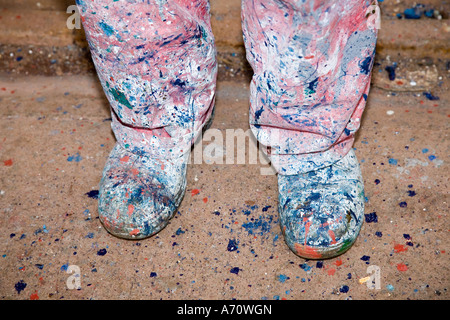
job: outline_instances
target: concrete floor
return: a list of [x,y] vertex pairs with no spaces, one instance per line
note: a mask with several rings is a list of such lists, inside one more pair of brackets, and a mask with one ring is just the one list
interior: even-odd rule
[[[449,193],[449,163],[450,71],[448,2],[428,1],[428,5],[440,10],[443,20],[423,17],[419,20],[397,19],[394,15],[412,6],[412,1],[384,1],[381,5],[383,18],[368,104],[354,147],[361,164],[366,189],[366,221],[354,246],[345,254],[333,259],[321,261],[304,260],[293,254],[285,244],[279,227],[276,176],[260,174],[269,167],[263,163],[251,164],[190,164],[188,171],[188,189],[178,213],[166,228],[154,237],[139,241],[123,241],[108,234],[99,222],[95,194],[105,161],[115,141],[110,128],[109,107],[92,67],[81,30],[67,31],[65,8],[73,1],[40,0],[22,0],[13,2],[0,0],[0,26],[4,32],[0,37],[0,299],[187,299],[268,299],[397,300],[414,299],[449,299]],[[243,53],[239,21],[239,0],[220,2],[211,0],[213,25],[218,43],[220,68],[215,119],[211,127],[224,135],[227,129],[248,129],[248,81],[251,75]],[[72,266],[79,267],[79,290],[70,286],[71,275]],[[384,67],[398,63],[396,80],[390,81]],[[374,288],[369,288],[367,278],[378,269],[379,280]],[[44,21],[42,27],[30,32],[30,21]],[[429,92],[440,100],[431,100],[423,92]]]

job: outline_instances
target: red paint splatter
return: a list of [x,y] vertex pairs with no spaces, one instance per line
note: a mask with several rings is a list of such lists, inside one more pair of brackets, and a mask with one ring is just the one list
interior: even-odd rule
[[336,244],[336,241],[334,232],[332,230],[328,230],[328,234],[330,235],[331,239],[332,239],[331,244]]
[[206,203],[207,203],[208,199],[206,196],[204,199],[203,197],[203,202]]
[[403,271],[407,271],[408,269],[408,268],[405,264],[401,263],[397,264],[397,270],[403,272]]
[[343,262],[342,261],[341,259],[337,260],[336,260],[334,264],[337,266],[341,266]]
[[13,162],[12,159],[9,159],[4,161],[4,166],[12,166]]
[[137,229],[132,230],[129,234],[133,236],[134,235],[140,234],[139,233],[139,229],[135,228]]
[[133,213],[134,211],[134,207],[131,203],[128,207],[128,214],[130,217]]
[[200,193],[200,190],[198,189],[193,189],[191,192],[191,196],[194,196]]
[[327,271],[328,275],[334,275],[336,271],[334,268],[332,268]]
[[30,299],[31,300],[39,300],[39,297],[36,291],[35,293],[31,294]]
[[399,244],[395,244],[394,247],[394,252],[396,253],[405,252],[409,249],[403,245]]
[[125,163],[129,161],[129,156],[125,156],[121,158],[120,161],[120,162]]

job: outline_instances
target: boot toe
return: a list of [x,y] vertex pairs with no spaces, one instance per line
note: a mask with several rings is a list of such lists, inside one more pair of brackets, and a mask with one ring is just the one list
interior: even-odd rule
[[358,163],[354,155],[352,151],[350,154],[334,165],[316,171],[298,175],[278,176],[279,196],[279,210],[281,227],[286,242],[292,251],[303,258],[312,259],[322,259],[331,258],[341,254],[348,250],[357,238],[363,222],[364,208],[364,186]]
[[100,184],[98,209],[100,220],[109,233],[121,238],[132,239],[141,239],[154,235],[165,227],[174,214],[180,204],[186,188],[185,164],[176,165],[167,162],[162,164],[146,157],[125,152],[117,146],[112,152],[106,164]]

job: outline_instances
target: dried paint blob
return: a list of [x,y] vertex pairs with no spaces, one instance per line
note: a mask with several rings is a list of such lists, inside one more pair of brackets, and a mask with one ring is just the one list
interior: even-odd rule
[[98,250],[97,255],[102,256],[104,256],[107,252],[107,250],[103,248],[103,249]]
[[99,190],[92,190],[88,192],[84,195],[86,195],[91,198],[94,199],[98,199],[99,194]]
[[286,280],[291,279],[289,277],[283,274],[281,274],[278,276],[278,280],[282,283],[284,283]]
[[366,264],[367,264],[371,263],[369,262],[370,260],[370,256],[363,255],[360,259],[361,260],[366,262]]
[[390,284],[389,283],[386,287],[387,290],[391,292],[394,291],[394,286]]
[[439,100],[441,99],[437,96],[436,96],[429,92],[423,92],[423,93],[428,100],[436,101],[434,100]]
[[396,160],[397,159],[391,158],[388,160],[389,164],[396,165],[397,165],[398,161]]
[[233,252],[231,251],[236,251],[238,248],[237,241],[234,239],[229,239],[229,242],[227,248],[228,251]]
[[403,272],[408,270],[408,268],[405,264],[401,263],[397,264],[397,270]]
[[22,280],[20,280],[20,281],[16,283],[14,287],[18,294],[26,288],[27,284]]
[[82,159],[81,155],[78,152],[74,155],[72,155],[67,158],[67,161],[70,162],[80,162]]
[[349,291],[349,287],[346,285],[344,285],[338,290],[342,293],[347,293]]
[[378,221],[377,215],[376,212],[371,212],[373,213],[364,214],[365,218],[365,221],[368,223],[377,223]]
[[230,272],[230,273],[237,274],[238,274],[241,269],[237,268],[239,267],[235,267],[231,269]]

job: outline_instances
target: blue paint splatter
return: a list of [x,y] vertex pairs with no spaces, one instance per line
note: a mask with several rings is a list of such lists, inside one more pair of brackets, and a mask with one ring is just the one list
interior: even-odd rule
[[284,283],[286,280],[291,279],[289,277],[283,274],[281,274],[278,276],[278,280],[282,283]]
[[97,255],[102,256],[104,256],[107,252],[108,251],[104,248],[102,249],[101,249],[97,251]]
[[396,77],[395,70],[397,68],[397,64],[395,63],[391,66],[386,66],[385,69],[388,73],[389,80],[394,81]]
[[260,216],[258,219],[253,219],[252,217],[251,221],[246,223],[242,224],[242,227],[246,229],[246,231],[250,234],[257,235],[255,234],[263,235],[271,231],[271,225],[273,221],[273,217],[271,216],[270,216],[266,218]]
[[92,238],[90,239],[94,238],[94,233],[91,232],[89,233],[84,237],[87,238]]
[[312,267],[308,265],[305,263],[298,266],[300,267],[300,268],[307,272],[307,271],[311,270]]
[[378,221],[376,212],[371,212],[373,213],[364,214],[365,218],[365,221],[368,223],[377,223]]
[[89,192],[84,195],[86,195],[91,198],[94,199],[98,199],[99,194],[99,190],[93,190],[89,191]]
[[177,236],[181,234],[184,234],[186,232],[184,231],[180,228],[178,228],[175,233]]
[[236,240],[234,239],[229,239],[229,244],[228,242],[227,250],[231,252],[234,251],[236,251],[238,249],[238,245]]
[[416,192],[412,190],[408,190],[408,192],[407,190],[408,196],[412,197],[416,195]]
[[78,152],[74,155],[72,155],[67,158],[67,161],[71,162],[75,161],[76,162],[80,162],[82,159],[81,155]]
[[397,165],[398,161],[396,160],[397,159],[391,158],[388,160],[389,164],[396,165]]
[[440,100],[441,99],[437,96],[435,96],[429,92],[423,92],[423,93],[428,100],[432,100],[432,101],[436,100]]
[[14,286],[18,294],[26,288],[27,284],[22,280],[21,280],[14,285]]
[[241,269],[237,268],[239,267],[235,267],[231,269],[230,272],[230,273],[237,274],[238,274]]
[[349,287],[346,285],[344,285],[338,290],[342,293],[347,293],[349,291]]
[[157,273],[155,272],[151,272],[150,275],[150,277],[157,277]]
[[114,34],[115,30],[110,26],[102,21],[102,22],[99,23],[99,25],[103,31],[107,36],[110,36]]
[[365,74],[369,74],[371,69],[370,67],[371,67],[372,56],[369,56],[367,57],[359,63],[359,66],[361,70],[361,73]]
[[367,264],[371,263],[369,262],[370,260],[370,256],[363,255],[360,259],[361,260],[366,262],[366,264]]
[[415,7],[405,9],[404,12],[404,17],[407,19],[420,19],[422,14],[422,13],[417,6],[413,6]]
[[399,206],[403,208],[407,207],[407,203],[405,202],[401,202],[400,201]]

